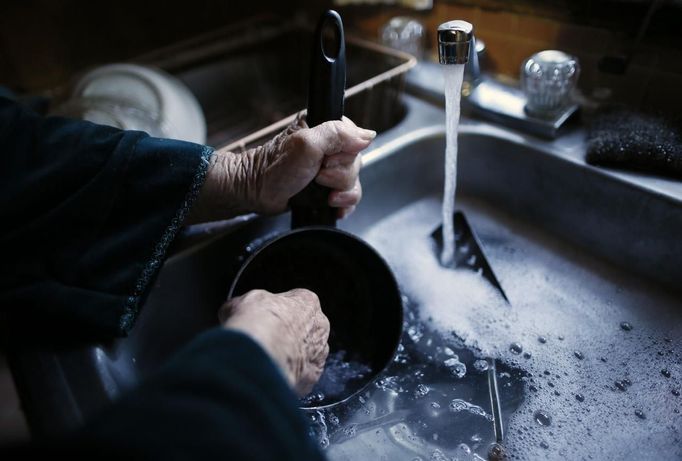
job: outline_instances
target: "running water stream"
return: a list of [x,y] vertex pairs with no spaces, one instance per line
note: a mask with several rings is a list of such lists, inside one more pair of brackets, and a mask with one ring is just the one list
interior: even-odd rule
[[455,64],[442,66],[444,70],[445,86],[446,130],[445,175],[445,183],[442,212],[443,228],[443,249],[441,255],[441,265],[448,267],[453,266],[455,261],[455,239],[453,217],[455,209],[455,201],[457,174],[457,137],[460,115],[461,90],[465,64]]

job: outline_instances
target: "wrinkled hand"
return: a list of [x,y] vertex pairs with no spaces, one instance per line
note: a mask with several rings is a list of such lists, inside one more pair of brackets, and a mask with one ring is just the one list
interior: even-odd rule
[[361,165],[360,151],[366,148],[375,136],[375,132],[357,127],[349,118],[339,121],[328,121],[310,129],[301,118],[265,145],[240,153],[219,150],[212,156],[206,180],[189,218],[190,223],[220,219],[249,212],[272,214],[284,212],[290,199],[314,179],[319,184],[330,188],[329,205],[339,209],[338,217],[342,218],[352,212],[361,198],[362,191],[358,176]]
[[319,300],[313,292],[303,289],[297,289],[276,295],[263,290],[253,290],[240,297],[234,298],[223,305],[219,312],[219,318],[224,327],[239,330],[249,335],[260,344],[279,366],[296,392],[301,396],[307,395],[321,376],[329,350],[327,342],[330,328],[328,319],[321,311]]

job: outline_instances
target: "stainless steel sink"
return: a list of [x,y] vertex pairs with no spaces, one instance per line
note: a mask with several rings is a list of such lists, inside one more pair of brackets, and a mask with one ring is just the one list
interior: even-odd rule
[[[588,294],[598,302],[623,304],[640,324],[672,334],[673,355],[679,361],[669,385],[680,387],[680,339],[682,335],[682,297],[680,293],[682,250],[682,184],[638,175],[596,169],[583,163],[584,132],[577,130],[549,143],[476,121],[464,120],[460,132],[458,201],[484,245],[489,259],[513,305],[522,301],[526,267],[541,267],[546,277]],[[170,354],[200,331],[217,324],[216,313],[245,254],[257,239],[288,228],[288,216],[261,218],[253,216],[218,224],[188,229],[163,268],[130,337],[111,344],[60,352],[23,351],[17,370],[23,377],[29,420],[36,431],[46,433],[78,425],[85,417],[157,368]],[[467,449],[485,458],[495,436],[487,374],[474,372],[473,362],[486,356],[457,338],[440,335],[420,313],[420,306],[405,298],[406,320],[402,346],[395,361],[365,392],[343,406],[326,412],[309,412],[314,432],[332,459],[428,459],[436,453],[465,456]],[[371,236],[375,225],[418,201],[439,201],[443,187],[444,118],[442,110],[411,97],[406,97],[407,115],[402,123],[380,135],[366,157],[362,177],[365,198],[355,214],[340,226],[361,236]],[[514,415],[521,407],[532,379],[520,361],[497,362],[503,424],[516,431]],[[443,363],[447,348],[456,353],[469,372],[458,378]],[[414,376],[428,381],[429,398],[421,398]],[[663,454],[679,454],[672,441],[661,449]],[[471,406],[446,410],[457,398]],[[679,410],[682,398],[669,405]],[[49,384],[35,377],[50,376]],[[680,428],[680,417],[670,423]],[[646,300],[648,312],[641,307],[641,300]]]

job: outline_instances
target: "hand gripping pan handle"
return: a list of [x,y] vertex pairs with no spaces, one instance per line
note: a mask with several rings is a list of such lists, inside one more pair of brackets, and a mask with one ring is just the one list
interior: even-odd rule
[[[343,115],[344,94],[346,79],[345,44],[343,25],[340,15],[335,10],[328,10],[321,17],[315,30],[311,54],[311,65],[308,98],[307,123],[310,128],[331,120],[340,120]],[[290,200],[292,215],[292,228],[322,225],[336,227],[337,209],[328,205],[329,188],[321,186],[313,181]]]

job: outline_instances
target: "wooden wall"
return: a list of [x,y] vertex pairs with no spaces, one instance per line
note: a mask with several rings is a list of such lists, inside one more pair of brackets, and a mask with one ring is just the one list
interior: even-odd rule
[[[587,95],[611,93],[609,97],[648,107],[682,105],[682,5],[670,2],[656,15],[626,74],[614,75],[598,71],[598,61],[605,56],[621,54],[628,51],[648,6],[649,1],[573,0],[434,0],[433,8],[423,13],[396,7],[362,5],[340,8],[347,28],[376,41],[379,28],[391,17],[404,14],[416,17],[426,25],[433,56],[434,33],[439,23],[454,18],[466,19],[474,23],[477,33],[487,44],[489,70],[510,78],[517,78],[521,62],[531,54],[542,49],[558,48],[577,55],[583,65],[579,86]],[[0,9],[0,83],[20,92],[41,92],[65,83],[76,73],[94,65],[130,59],[147,51],[265,13],[285,18],[302,11],[314,19],[322,9],[332,4],[331,0],[264,0],[260,2],[200,0],[191,2],[131,1],[104,2],[77,0],[26,0],[4,2]]]

